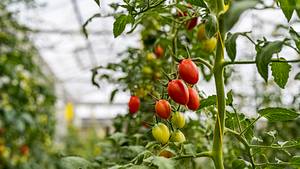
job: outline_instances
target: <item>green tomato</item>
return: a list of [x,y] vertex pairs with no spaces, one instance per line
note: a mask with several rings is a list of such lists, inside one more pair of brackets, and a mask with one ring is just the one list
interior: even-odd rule
[[184,113],[176,112],[172,115],[171,120],[171,121],[174,127],[179,128],[183,128],[185,124],[185,118],[183,114]]
[[159,123],[153,127],[152,130],[152,134],[156,141],[161,142],[159,143],[166,144],[168,142],[170,135],[169,129],[166,125],[162,123]]
[[178,130],[174,132],[173,132],[171,137],[171,141],[175,142],[182,143],[186,141],[186,139],[183,133],[179,130]]

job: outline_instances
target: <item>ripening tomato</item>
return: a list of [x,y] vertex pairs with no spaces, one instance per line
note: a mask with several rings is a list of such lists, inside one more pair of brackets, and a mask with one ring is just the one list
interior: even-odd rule
[[29,147],[26,145],[22,145],[20,148],[20,153],[25,156],[27,156],[29,153]]
[[155,107],[156,114],[161,118],[166,119],[168,119],[170,117],[171,111],[171,107],[168,101],[166,100],[160,99],[162,100],[157,101]]
[[208,52],[209,53],[213,52],[215,50],[217,43],[217,39],[214,37],[211,38],[204,41],[203,42],[203,47],[204,51]]
[[147,53],[146,58],[147,61],[151,61],[155,60],[155,55],[152,53]]
[[200,105],[200,101],[199,96],[196,90],[192,88],[190,88],[188,89],[189,93],[189,102],[187,103],[187,107],[191,110],[192,110],[196,111],[199,107]]
[[186,11],[182,12],[183,11],[178,11],[177,14],[178,18],[179,17],[187,16],[188,14]]
[[164,50],[159,44],[154,48],[154,52],[157,58],[160,58],[164,56]]
[[198,19],[199,18],[195,17],[193,18],[188,21],[187,20],[186,26],[188,30],[191,30],[197,25]]
[[132,114],[135,114],[139,109],[140,105],[140,101],[139,97],[135,96],[131,96],[128,104],[129,108],[129,112]]
[[171,141],[175,142],[182,143],[186,141],[186,139],[183,133],[179,130],[176,130],[178,131],[173,132],[171,136]]
[[196,84],[198,82],[199,76],[199,72],[195,63],[190,59],[185,59],[179,62],[181,63],[178,66],[179,73],[180,77],[181,78],[186,82],[190,84]]
[[198,40],[203,41],[201,40],[206,40],[207,38],[206,32],[205,29],[205,24],[200,24],[199,28],[198,29],[197,36]]
[[170,158],[174,156],[174,155],[171,151],[167,150],[163,149],[165,150],[163,150],[159,153],[159,157],[160,156],[167,158]]
[[182,80],[176,79],[177,80],[173,80],[168,83],[168,89],[167,87],[168,93],[168,94],[175,102],[180,104],[185,105],[188,103],[189,97],[188,89],[184,82]]
[[185,124],[185,118],[183,114],[184,113],[176,112],[172,115],[171,120],[173,127],[178,128],[183,128]]
[[155,125],[152,129],[152,134],[156,141],[161,142],[159,143],[166,144],[168,142],[170,135],[169,129],[166,125],[162,123],[159,123]]

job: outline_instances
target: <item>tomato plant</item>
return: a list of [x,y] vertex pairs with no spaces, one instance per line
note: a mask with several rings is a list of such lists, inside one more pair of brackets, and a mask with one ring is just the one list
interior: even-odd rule
[[[292,123],[299,117],[299,109],[284,108],[279,106],[267,107],[262,106],[257,109],[257,118],[249,118],[235,108],[234,91],[230,90],[226,92],[228,81],[233,71],[229,74],[224,70],[234,69],[235,65],[255,64],[259,74],[265,82],[269,81],[269,67],[271,67],[272,75],[276,84],[281,88],[285,87],[293,64],[299,64],[299,59],[290,60],[282,58],[280,50],[287,49],[300,54],[299,40],[300,34],[291,27],[283,26],[289,36],[275,40],[270,40],[266,37],[255,39],[251,36],[251,32],[231,32],[233,27],[238,21],[244,19],[240,15],[248,10],[264,10],[270,8],[280,8],[289,22],[294,11],[299,17],[298,0],[276,1],[269,5],[262,1],[245,0],[241,1],[219,0],[212,1],[206,0],[169,1],[161,0],[137,1],[133,0],[110,4],[116,9],[114,15],[115,19],[113,33],[116,38],[125,31],[126,26],[131,25],[130,34],[140,25],[143,48],[130,48],[122,54],[123,58],[121,62],[97,67],[93,69],[92,83],[99,87],[102,79],[119,83],[120,87],[112,92],[112,100],[118,90],[128,91],[133,95],[139,94],[141,98],[140,111],[134,116],[120,116],[115,119],[117,132],[109,136],[111,150],[107,149],[107,153],[96,160],[98,167],[127,168],[214,168],[218,169],[229,168],[299,168],[299,138],[278,139],[274,131],[258,135],[254,127],[257,121],[264,118],[269,122]],[[236,59],[237,53],[237,38],[243,38],[249,41],[254,46],[256,56],[250,60]],[[199,78],[210,81],[212,76],[214,81],[215,95],[205,96],[198,89],[202,82]],[[196,113],[197,119],[190,118],[186,120],[182,117],[182,113],[187,114],[189,108]],[[125,76],[113,77],[108,73],[103,74],[102,70],[108,70],[112,73],[119,71],[123,72]],[[119,159],[107,164],[106,160],[112,157],[113,151]],[[151,128],[135,127],[142,123]],[[160,78],[155,78],[155,73],[161,73]],[[199,158],[203,158],[202,164],[197,164]],[[148,133],[152,130],[152,135]]]

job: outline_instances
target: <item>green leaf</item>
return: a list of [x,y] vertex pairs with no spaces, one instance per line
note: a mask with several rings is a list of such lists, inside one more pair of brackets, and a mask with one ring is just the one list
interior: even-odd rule
[[94,0],[99,7],[100,7],[100,0]]
[[290,26],[290,31],[289,32],[296,45],[296,46],[298,49],[299,51],[300,49],[300,37],[299,33],[298,33],[291,27]]
[[113,33],[115,38],[117,37],[124,31],[127,24],[132,23],[134,22],[134,18],[130,15],[129,15],[122,14],[118,16],[115,21],[113,25]]
[[91,163],[88,161],[82,158],[73,156],[69,156],[71,157],[65,157],[60,160],[60,165],[62,169],[91,169],[93,168]]
[[295,8],[296,11],[299,18],[300,18],[300,0],[295,0],[296,7]]
[[175,169],[175,165],[176,161],[175,160],[162,157],[155,156],[151,158],[153,159],[151,160],[153,164],[154,165],[158,167],[158,169]]
[[258,2],[257,0],[244,0],[240,1],[234,1],[234,3],[232,3],[228,11],[225,13],[224,18],[226,18],[225,26],[225,30],[227,31],[231,29],[237,22],[242,14],[244,12],[250,8],[251,8],[255,7]]
[[291,18],[294,10],[295,5],[296,5],[294,0],[277,0],[284,14],[288,21],[290,21]]
[[205,99],[202,99],[201,102],[199,110],[200,109],[204,108],[210,106],[217,104],[216,103],[216,95],[211,95],[213,96],[209,96]]
[[200,7],[207,8],[207,6],[204,1],[205,0],[186,0],[186,2],[190,3],[192,5],[199,6]]
[[299,116],[299,113],[295,112],[295,111],[283,108],[277,107],[269,107],[271,108],[267,108],[259,110],[258,113],[262,116],[266,118],[271,122],[275,122],[286,121],[293,120]]
[[250,169],[251,168],[251,164],[248,162],[242,159],[237,159],[233,161],[232,164],[232,169]]
[[291,70],[291,65],[288,64],[284,58],[280,58],[279,60],[285,61],[283,62],[275,62],[271,63],[272,76],[274,77],[274,80],[278,86],[282,88],[282,89],[286,87],[285,86],[287,82],[289,77],[289,73]]
[[234,62],[234,61],[236,57],[236,39],[238,38],[239,34],[240,33],[236,33],[232,34],[229,32],[227,35],[227,37],[225,41],[225,45],[227,53],[232,62]]
[[214,15],[209,14],[207,18],[207,20],[205,26],[205,31],[208,38],[209,38],[213,37],[216,33],[218,28],[217,23],[218,22],[216,16]]
[[230,90],[227,94],[226,104],[228,105],[232,105],[233,103],[233,97],[232,90]]
[[268,66],[271,61],[271,59],[274,53],[279,53],[281,50],[284,42],[282,41],[273,41],[275,42],[270,42],[266,43],[263,47],[258,47],[256,48],[257,52],[256,61],[256,65],[259,73],[264,79],[267,83],[268,77]]
[[292,166],[293,165],[300,166],[300,156],[293,156],[290,162]]
[[205,0],[211,12],[215,14],[215,15],[219,15],[220,13],[224,11],[224,1],[210,0]]
[[294,79],[296,80],[300,80],[300,72],[298,73],[297,73]]

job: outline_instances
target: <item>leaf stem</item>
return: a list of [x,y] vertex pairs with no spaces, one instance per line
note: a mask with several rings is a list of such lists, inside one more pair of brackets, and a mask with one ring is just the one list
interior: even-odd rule
[[213,66],[208,62],[205,60],[201,58],[193,58],[192,60],[196,62],[197,62],[204,64],[211,72],[213,70]]
[[177,159],[192,158],[203,157],[207,157],[212,158],[212,153],[210,151],[207,151],[203,152],[195,154],[187,155],[183,155],[177,156],[172,159],[174,159],[179,160]]
[[[254,64],[257,62],[255,61],[236,61],[232,62],[230,61],[226,61],[225,63],[224,61],[224,66],[230,65],[243,64]],[[282,60],[276,59],[272,59],[271,62],[285,62],[292,63],[296,63],[300,62],[300,59],[288,60]]]
[[254,124],[255,123],[263,116],[258,116],[255,120],[250,123],[239,135],[241,136],[250,129],[250,126],[251,128]]

